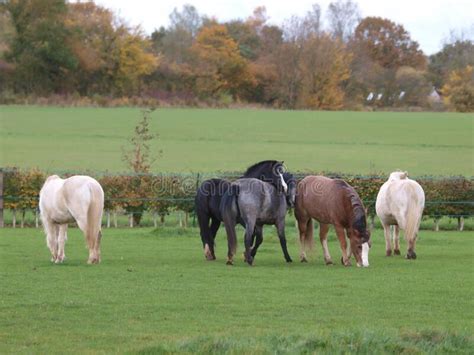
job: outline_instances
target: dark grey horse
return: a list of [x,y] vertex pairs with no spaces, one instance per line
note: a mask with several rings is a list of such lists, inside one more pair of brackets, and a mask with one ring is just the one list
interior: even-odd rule
[[296,194],[296,181],[291,174],[285,173],[280,175],[282,183],[281,189],[273,185],[256,179],[250,178],[239,179],[232,183],[224,196],[223,196],[220,208],[228,239],[228,257],[227,264],[232,265],[234,256],[236,252],[237,242],[235,227],[239,220],[242,220],[245,227],[245,261],[251,265],[259,247],[263,240],[262,230],[264,225],[275,225],[276,227],[282,250],[286,261],[293,262],[288,253],[285,234],[285,217],[289,208],[294,206]]
[[[195,208],[200,229],[200,233],[204,250],[205,257],[209,260],[216,260],[214,248],[216,235],[222,221],[222,217],[220,211],[220,206],[222,197],[230,186],[231,182],[221,179],[209,179],[202,183],[197,192],[195,200]],[[283,162],[274,160],[266,160],[257,163],[249,167],[241,178],[256,178],[271,183],[280,190],[282,181],[279,173],[283,172]],[[240,219],[238,223],[244,225]]]

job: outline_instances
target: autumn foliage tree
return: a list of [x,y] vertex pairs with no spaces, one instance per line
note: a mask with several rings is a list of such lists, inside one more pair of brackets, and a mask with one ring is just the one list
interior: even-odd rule
[[67,13],[67,5],[65,0],[12,0],[3,2],[3,7],[9,13],[15,32],[10,41],[9,48],[5,56],[7,60],[15,66],[14,76],[15,88],[21,92],[50,93],[60,91],[66,82],[70,74],[77,66],[77,60],[68,45],[68,38],[70,34],[64,23],[64,19]]
[[196,87],[199,94],[212,97],[218,97],[223,94],[229,94],[236,98],[240,97],[240,92],[249,86],[254,85],[254,79],[249,69],[248,62],[241,55],[237,44],[230,36],[226,27],[222,25],[210,25],[202,29],[197,36],[196,41],[193,45],[191,50],[195,56],[197,65],[196,74]]
[[[386,19],[378,17],[366,17],[359,24],[355,30],[353,41],[350,45],[354,56],[353,73],[349,87],[356,88],[352,95],[359,95],[365,99],[370,92],[382,95],[381,100],[377,100],[377,105],[388,106],[396,104],[401,92],[405,91],[405,98],[408,98],[407,92],[413,91],[397,85],[397,71],[402,67],[413,68],[422,74],[426,67],[426,59],[417,42],[413,40],[403,26]],[[413,102],[416,98],[411,98]]]
[[360,22],[355,31],[355,41],[364,47],[365,51],[372,60],[384,68],[398,68],[402,66],[410,66],[419,69],[423,69],[426,64],[426,60],[416,41],[412,40],[409,34],[402,25],[393,22],[389,20],[378,17],[366,17]]
[[335,41],[325,34],[318,36],[314,36],[308,39],[305,44],[300,65],[303,79],[299,96],[299,106],[308,108],[317,109],[334,110],[343,108],[344,103],[344,93],[341,84],[350,77],[350,72],[349,65],[352,57],[346,53],[343,43],[337,40]]
[[431,81],[436,88],[441,89],[448,79],[449,75],[455,70],[461,70],[465,68],[469,65],[474,67],[474,39],[470,39],[455,38],[452,42],[444,44],[443,48],[438,52],[429,57],[428,74]]
[[469,65],[464,68],[459,70],[455,70],[451,72],[442,90],[446,103],[453,109],[460,112],[474,112],[474,67]]
[[115,18],[114,14],[109,10],[90,2],[81,3],[80,2],[68,4],[68,15],[65,23],[71,34],[69,44],[79,63],[79,67],[75,77],[76,82],[82,94],[90,94],[94,92],[105,93],[112,93],[118,95],[132,95],[139,93],[141,79],[155,70],[160,59],[151,52],[151,42],[142,32],[139,28],[129,28],[123,23]]
[[[427,61],[418,44],[403,26],[388,19],[377,17],[362,18],[356,0],[332,0],[326,10],[316,3],[302,16],[292,16],[280,26],[269,24],[265,7],[257,7],[248,18],[223,21],[201,15],[195,6],[187,4],[173,10],[169,17],[169,25],[160,27],[148,36],[140,27],[131,27],[111,10],[92,1],[40,0],[0,0],[0,103],[45,102],[77,102],[84,104],[140,104],[152,102],[174,105],[225,105],[235,102],[247,102],[283,108],[324,109],[419,106],[433,108],[426,96],[436,87],[438,94],[446,84],[446,93],[452,92],[446,102],[454,109],[455,96],[465,103],[469,96],[469,86],[455,78],[455,74],[474,64],[474,45],[471,37],[455,36]],[[470,110],[470,105],[463,104],[462,110]],[[444,107],[438,103],[435,108]]]

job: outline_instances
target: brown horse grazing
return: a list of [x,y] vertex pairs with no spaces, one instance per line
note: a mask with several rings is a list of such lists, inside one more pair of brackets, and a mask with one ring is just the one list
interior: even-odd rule
[[[346,266],[350,266],[350,257],[353,252],[358,266],[368,267],[368,253],[370,245],[370,233],[367,229],[365,209],[361,200],[354,188],[342,180],[329,178],[322,176],[307,176],[298,184],[295,211],[300,235],[301,253],[301,262],[306,262],[305,246],[312,247],[314,242],[313,235],[313,224],[312,217],[320,223],[320,239],[323,249],[326,265],[332,264],[327,244],[327,235],[330,224],[334,225],[340,243],[342,254],[341,262]],[[350,241],[349,249],[346,242],[345,230]]]

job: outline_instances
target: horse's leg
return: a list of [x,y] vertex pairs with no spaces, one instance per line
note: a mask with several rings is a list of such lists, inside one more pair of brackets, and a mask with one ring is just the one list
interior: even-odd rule
[[55,262],[58,263],[62,263],[65,259],[65,243],[67,239],[67,232],[68,226],[67,224],[63,224],[58,226],[59,233],[58,234],[58,252],[57,257]]
[[292,260],[288,252],[287,247],[287,243],[285,233],[285,216],[281,217],[283,218],[277,220],[276,225],[277,230],[280,243],[286,262],[292,262]]
[[309,245],[311,245],[313,237],[313,225],[311,217],[306,219],[302,218],[298,220],[298,226],[300,242],[300,258],[301,262],[307,262],[306,253],[306,247],[307,241]]
[[416,233],[411,239],[408,239],[407,237],[408,249],[406,257],[408,259],[416,259],[417,256],[415,252],[415,248],[417,235]]
[[98,252],[100,245],[100,238],[102,232],[98,231],[98,235],[94,236],[95,235],[89,235],[90,233],[87,223],[92,223],[92,221],[87,222],[87,218],[76,214],[75,218],[78,226],[83,233],[86,240],[87,246],[89,250],[89,257],[87,263],[90,264],[96,264],[100,262],[100,252]]
[[324,258],[326,265],[332,265],[333,263],[330,255],[329,252],[327,241],[327,236],[329,228],[329,224],[326,224],[320,223],[320,230],[319,232],[320,240],[323,250]]
[[401,253],[400,254],[399,236],[400,229],[398,225],[395,225],[394,228],[393,240],[394,250],[394,255],[400,255]]
[[336,233],[338,237],[340,244],[342,255],[341,261],[344,266],[351,266],[350,260],[349,259],[347,255],[347,245],[345,229],[343,227],[339,226],[335,226]]
[[216,259],[215,252],[215,241],[216,235],[221,223],[218,219],[212,218],[211,222],[210,231],[209,246],[211,255],[211,259],[209,260],[214,260]]
[[[347,247],[346,251],[347,257],[350,261],[350,259],[352,255],[352,250],[350,240],[348,244],[347,242]],[[354,255],[355,257],[355,254]]]
[[259,247],[263,241],[263,226],[258,226],[257,224],[255,227],[255,244],[254,244],[251,252],[251,256],[254,258],[256,254]]
[[94,246],[94,252],[96,257],[95,262],[96,263],[100,263],[101,258],[100,249],[102,234],[101,230],[99,228],[99,231],[98,231]]
[[386,245],[386,256],[391,256],[392,254],[391,241],[390,243],[391,233],[391,226],[386,224],[382,222],[382,223],[384,230],[384,234]]
[[51,262],[56,262],[57,257],[58,253],[58,226],[51,221],[49,220],[43,220],[44,228],[46,233],[46,237],[47,245],[52,255]]
[[255,228],[255,220],[249,220],[245,222],[247,223],[246,224],[244,241],[245,245],[245,250],[244,254],[245,260],[249,265],[253,265],[252,247],[253,239]]
[[233,265],[233,258],[236,252],[237,246],[237,240],[235,228],[235,221],[231,219],[227,221],[225,219],[224,224],[226,230],[228,245],[228,253],[226,265]]

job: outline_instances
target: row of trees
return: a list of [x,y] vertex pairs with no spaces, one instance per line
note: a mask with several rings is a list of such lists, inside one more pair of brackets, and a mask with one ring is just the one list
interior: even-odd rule
[[132,28],[108,9],[91,2],[67,2],[63,0],[0,0],[0,79],[13,94],[33,94],[45,96],[55,94],[87,96],[104,95],[113,97],[139,95],[191,104],[198,102],[225,103],[236,101],[251,102],[285,108],[335,109],[360,107],[364,105],[381,106],[427,106],[434,86],[445,97],[447,105],[459,111],[472,111],[474,107],[474,39],[455,35],[439,52],[427,58],[402,25],[377,17],[362,18],[357,3],[351,0],[336,0],[330,4],[324,17],[321,7],[316,3],[303,17],[293,16],[279,26],[268,24],[265,7],[258,7],[249,18],[223,22],[201,15],[195,7],[187,5],[170,13],[170,26],[160,28],[147,37],[138,27]]
[[[129,174],[127,175],[105,175],[96,177],[105,191],[105,210],[111,212],[124,212],[132,216],[134,225],[139,225],[144,212],[149,211],[161,217],[162,221],[172,211],[184,211],[186,222],[188,217],[194,210],[194,198],[196,189],[205,177],[198,174],[190,175],[163,175],[141,174]],[[438,220],[443,216],[461,217],[474,215],[474,182],[463,177],[451,177],[449,178],[421,178],[417,179],[424,189],[426,196],[426,203],[424,214]],[[4,208],[19,212],[24,217],[26,210],[36,210],[38,206],[38,197],[40,189],[46,178],[46,174],[36,169],[31,170],[9,169],[4,174]],[[380,176],[371,176],[367,177],[332,175],[342,177],[356,189],[368,209],[368,214],[373,218],[375,214],[375,201],[379,188],[387,178]],[[238,175],[230,173],[222,176],[234,180]]]

